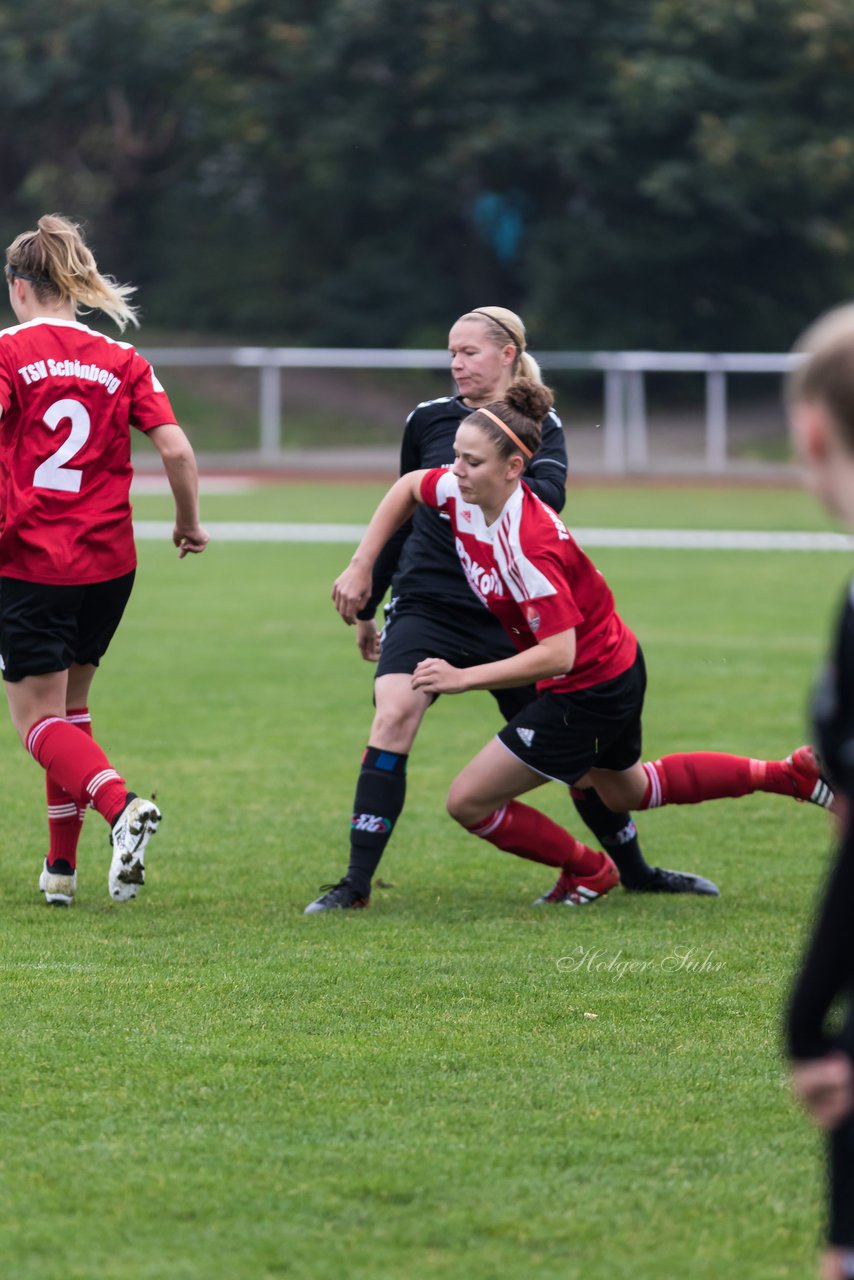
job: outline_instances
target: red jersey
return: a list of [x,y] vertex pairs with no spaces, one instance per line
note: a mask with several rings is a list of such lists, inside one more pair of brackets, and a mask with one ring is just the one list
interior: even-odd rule
[[75,321],[40,318],[0,332],[0,575],[44,584],[75,585],[109,580],[131,572],[136,563],[129,492],[132,475],[129,427],[145,430],[176,421],[170,402],[149,364],[130,344],[113,340]]
[[615,611],[613,596],[605,580],[571,536],[557,515],[522,482],[506,503],[498,519],[488,526],[482,509],[463,500],[456,477],[448,469],[432,469],[424,476],[420,491],[425,504],[448,512],[454,533],[457,553],[471,589],[486,607],[498,617],[518,651],[528,650],[540,639],[575,628],[576,635],[576,660],[571,672],[538,681],[537,690],[564,692],[590,687],[621,675],[635,660],[637,643],[634,635]]

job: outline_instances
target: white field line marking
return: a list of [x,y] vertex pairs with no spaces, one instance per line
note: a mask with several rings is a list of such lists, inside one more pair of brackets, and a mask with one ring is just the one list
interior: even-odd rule
[[[214,476],[205,478],[203,484],[203,495],[221,494],[234,495],[254,492],[257,486],[250,476]],[[142,495],[171,495],[171,490],[166,475],[141,473],[137,472],[133,476],[131,488],[131,496]]]
[[[837,552],[854,552],[854,537],[828,532],[721,531],[689,530],[577,528],[571,531],[576,540],[584,547],[601,547],[653,549]],[[352,544],[359,542],[366,526],[358,524],[330,524],[251,522],[204,522],[213,540],[226,542],[323,543]],[[171,539],[172,523],[140,520],[134,526],[136,538],[141,541]]]

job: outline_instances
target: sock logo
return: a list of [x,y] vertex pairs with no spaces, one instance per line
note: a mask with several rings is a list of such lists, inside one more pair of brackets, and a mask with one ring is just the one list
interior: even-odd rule
[[623,845],[628,843],[634,839],[637,835],[637,829],[634,822],[630,821],[625,827],[618,832],[611,838],[613,843],[617,845]]
[[534,739],[535,731],[528,728],[517,728],[516,731],[518,736],[525,745],[530,748]]
[[353,815],[351,822],[351,830],[377,834],[384,833],[389,834],[392,828],[392,823],[387,819],[378,815],[363,813]]

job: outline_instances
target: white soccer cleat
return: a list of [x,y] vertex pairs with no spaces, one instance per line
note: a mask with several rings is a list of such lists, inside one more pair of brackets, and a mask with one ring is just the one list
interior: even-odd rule
[[145,879],[144,864],[144,851],[149,839],[156,831],[161,819],[160,811],[154,802],[133,795],[113,826],[111,836],[113,851],[108,878],[109,895],[114,901],[123,902],[134,898]]
[[45,904],[60,907],[68,907],[73,904],[77,883],[76,870],[69,874],[65,874],[49,870],[46,858],[39,879],[39,891],[45,894]]

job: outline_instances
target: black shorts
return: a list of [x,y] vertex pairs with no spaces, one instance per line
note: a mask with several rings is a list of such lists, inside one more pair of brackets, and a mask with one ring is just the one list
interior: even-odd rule
[[93,584],[66,586],[33,583],[6,577],[0,579],[0,659],[4,680],[14,683],[27,676],[66,671],[73,663],[97,665],[106,652],[123,614],[133,586],[135,570],[119,578]]
[[635,662],[628,670],[612,680],[587,688],[567,693],[545,692],[514,717],[498,734],[499,741],[520,761],[546,778],[572,785],[593,767],[621,771],[629,768],[640,759],[642,743],[641,719],[646,683],[645,663],[639,645]]
[[[449,609],[446,615],[439,616],[428,609],[417,609],[407,602],[402,607],[393,603],[387,611],[387,620],[382,632],[381,653],[376,670],[376,677],[392,674],[412,674],[419,662],[428,657],[441,658],[456,668],[466,668],[500,660],[517,653],[499,622],[484,607],[482,611]],[[536,695],[533,686],[491,691],[505,719],[509,720],[530,703]]]
[[828,1231],[828,1244],[854,1250],[854,1116],[849,1116],[845,1122],[830,1134],[828,1142],[829,1188],[829,1203],[830,1217]]
[[[842,1125],[829,1134],[827,1146],[828,1152],[829,1207],[828,1244],[854,1251],[854,1115],[849,1115]],[[840,1046],[854,1059],[854,1006],[849,1008],[840,1036]]]

